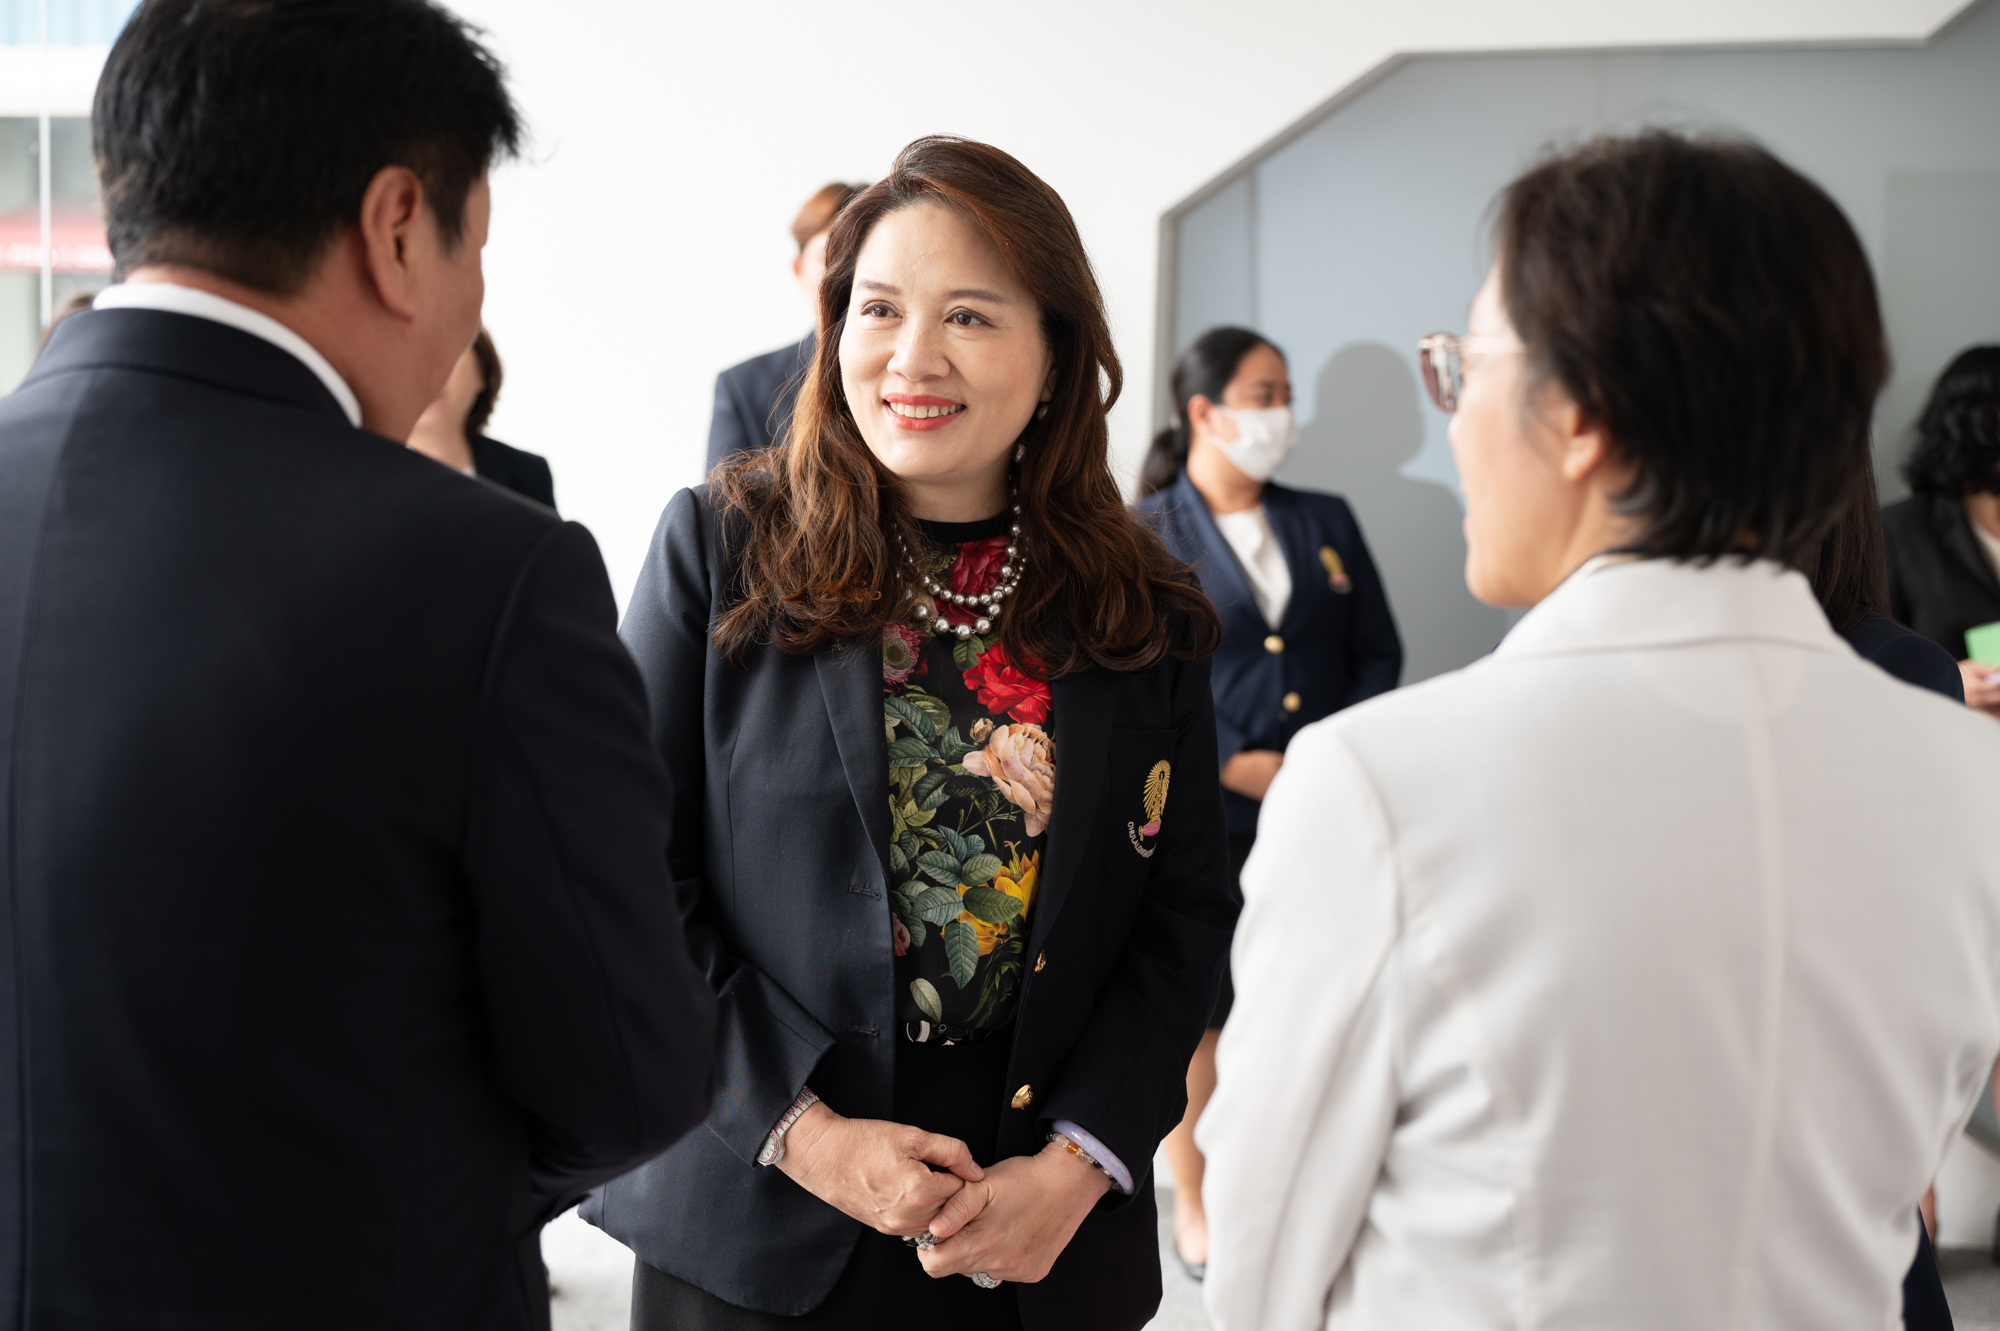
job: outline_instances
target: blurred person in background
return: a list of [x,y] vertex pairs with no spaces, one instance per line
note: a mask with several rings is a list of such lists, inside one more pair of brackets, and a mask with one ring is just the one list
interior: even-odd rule
[[426,0],[145,0],[112,47],[96,91],[91,130],[119,283],[61,324],[21,388],[0,403],[0,919],[7,1049],[0,1062],[1,1327],[424,1327],[546,1331],[551,1313],[538,1249],[542,1225],[593,1185],[655,1154],[700,1120],[708,1104],[715,1000],[689,958],[667,868],[669,781],[647,732],[644,686],[618,639],[610,582],[587,530],[441,469],[402,445],[478,329],[491,162],[515,149],[520,123],[497,63],[458,19]]
[[94,291],[81,291],[70,294],[57,306],[49,323],[44,329],[36,353],[37,360],[45,350],[57,327],[74,315],[90,309],[98,292]]
[[1394,1326],[1600,1328],[1895,1326],[1915,1250],[1917,1200],[1984,1089],[2000,1049],[2000,842],[1990,834],[1989,793],[2000,786],[2000,731],[1942,698],[1891,679],[1836,636],[1802,573],[1853,499],[1888,361],[1873,277],[1852,226],[1822,190],[1755,145],[1658,133],[1601,140],[1543,161],[1504,190],[1497,211],[1497,261],[1472,306],[1468,335],[1423,339],[1424,381],[1444,411],[1466,503],[1468,586],[1489,605],[1532,607],[1489,658],[1334,716],[1296,737],[1266,800],[1233,956],[1238,1006],[1219,1049],[1220,1086],[1196,1134],[1209,1159],[1209,1306],[1221,1331]]
[[1198,586],[1125,507],[1109,467],[1106,415],[1121,383],[1100,294],[1069,210],[1047,184],[1000,150],[960,139],[919,139],[840,215],[830,238],[816,354],[785,446],[752,454],[667,506],[623,628],[644,675],[676,799],[671,862],[690,935],[722,1003],[721,1086],[705,1130],[593,1195],[582,1215],[634,1249],[634,1331],[921,1327],[1139,1331],[1162,1296],[1151,1160],[1184,1108],[1184,1073],[1214,1001],[1232,921],[1208,661],[1219,627]]
[[482,326],[472,345],[458,359],[443,390],[419,418],[408,440],[410,447],[466,475],[476,475],[555,510],[552,470],[544,457],[495,441],[484,434],[503,382],[503,367],[490,333]]
[[1893,616],[1945,649],[1959,664],[1966,703],[2000,718],[2000,670],[1969,658],[1967,630],[2000,622],[2000,346],[1985,345],[1963,350],[1939,377],[1915,428],[1916,440],[1904,470],[1914,494],[1883,511],[1891,609]]
[[[708,470],[742,453],[770,446],[785,435],[800,384],[815,355],[816,333],[810,330],[798,343],[747,360],[721,373],[717,378],[707,455]],[[817,191],[804,203],[790,226],[798,250],[791,264],[793,275],[811,308],[818,309],[820,283],[825,271],[828,233],[840,210],[866,186],[833,181]]]
[[[1224,623],[1224,636],[1211,668],[1233,880],[1254,843],[1259,807],[1291,737],[1302,727],[1396,686],[1402,663],[1402,648],[1382,584],[1352,511],[1340,496],[1291,489],[1271,481],[1296,444],[1287,362],[1272,342],[1245,328],[1221,327],[1204,332],[1180,357],[1173,370],[1174,423],[1156,437],[1144,465],[1138,510],[1176,556],[1195,570]],[[1233,1000],[1226,971],[1222,992],[1188,1072],[1188,1111],[1166,1143],[1175,1178],[1173,1191],[1176,1251],[1191,1276],[1201,1279],[1208,1241],[1201,1199],[1202,1160],[1192,1132],[1215,1084],[1214,1050]]]
[[[1964,702],[1959,670],[1948,651],[1888,617],[1889,598],[1880,512],[1872,462],[1858,468],[1852,482],[1852,497],[1814,556],[1801,562],[1828,622],[1860,656],[1907,684],[1932,691],[1956,703]],[[1950,1331],[1952,1324],[1933,1250],[1936,1222],[1934,1188],[1920,1200],[1919,1250],[1903,1284],[1903,1324],[1907,1331]]]

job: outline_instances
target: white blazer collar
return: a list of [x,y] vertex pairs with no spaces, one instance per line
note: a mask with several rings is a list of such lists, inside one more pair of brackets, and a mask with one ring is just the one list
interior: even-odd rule
[[1819,650],[1842,651],[1846,646],[1828,624],[1804,575],[1770,561],[1724,560],[1705,566],[1659,559],[1631,560],[1599,559],[1586,564],[1531,610],[1502,641],[1494,655],[1512,657],[1568,652],[1653,647],[1732,639],[1776,641]]

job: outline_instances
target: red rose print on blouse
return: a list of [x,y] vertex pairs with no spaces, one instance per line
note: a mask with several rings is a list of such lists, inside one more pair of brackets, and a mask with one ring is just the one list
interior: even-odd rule
[[980,703],[993,713],[1005,713],[1018,722],[1039,724],[1047,718],[1052,703],[1049,684],[1024,675],[1009,660],[1005,644],[995,643],[982,653],[973,668],[963,672],[964,687],[976,693]]
[[998,536],[962,544],[950,571],[949,586],[954,593],[977,595],[991,590],[998,582],[1000,570],[1006,561],[1006,548],[1012,538],[1006,536]]

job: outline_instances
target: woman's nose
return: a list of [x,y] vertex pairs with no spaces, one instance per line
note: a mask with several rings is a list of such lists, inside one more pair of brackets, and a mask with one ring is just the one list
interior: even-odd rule
[[950,368],[938,330],[911,321],[900,331],[889,366],[890,371],[908,380],[918,380],[946,376]]

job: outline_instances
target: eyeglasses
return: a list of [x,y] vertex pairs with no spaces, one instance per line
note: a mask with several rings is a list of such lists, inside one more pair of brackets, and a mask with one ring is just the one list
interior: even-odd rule
[[1425,388],[1435,405],[1446,413],[1456,412],[1464,387],[1464,357],[1467,352],[1484,355],[1518,353],[1526,349],[1519,341],[1511,338],[1457,336],[1446,333],[1432,333],[1418,342],[1418,359]]

